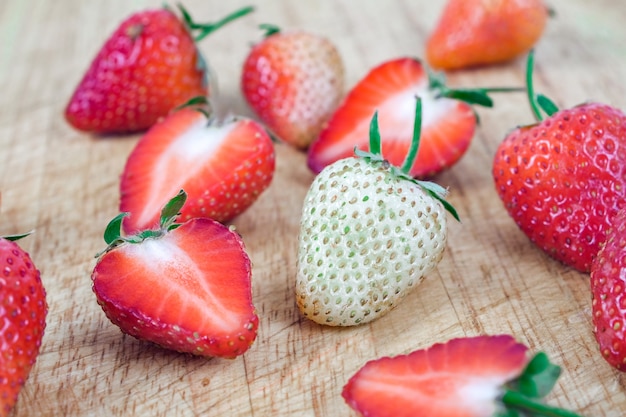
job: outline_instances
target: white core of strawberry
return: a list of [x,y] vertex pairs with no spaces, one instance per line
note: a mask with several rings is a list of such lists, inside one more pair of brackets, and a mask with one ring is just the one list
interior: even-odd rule
[[[205,161],[211,157],[222,144],[236,126],[236,122],[215,126],[207,126],[207,118],[199,117],[183,134],[179,135],[176,141],[172,142],[165,151],[159,153],[159,159],[155,165],[153,171],[147,174],[151,181],[145,181],[153,188],[146,194],[152,198],[143,205],[143,210],[135,214],[139,219],[137,224],[145,224],[163,205],[171,195],[175,195],[180,190],[180,184],[185,183],[187,179],[196,176],[198,171],[205,167]],[[170,178],[166,175],[171,172],[184,173],[174,178]]]

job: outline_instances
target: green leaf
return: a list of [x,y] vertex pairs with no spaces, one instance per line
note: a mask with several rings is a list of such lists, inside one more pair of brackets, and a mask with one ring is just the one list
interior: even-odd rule
[[539,352],[530,361],[521,375],[513,383],[517,390],[526,396],[533,398],[543,398],[552,390],[561,373],[561,367],[551,363],[547,355],[543,352]]
[[0,236],[0,237],[10,241],[16,241],[25,237],[33,233],[33,231],[31,231],[24,233],[20,234],[8,235],[4,236]]
[[104,238],[105,242],[109,245],[118,240],[122,239],[121,231],[123,219],[130,213],[126,212],[123,212],[114,217],[109,223],[106,228],[104,232]]
[[543,94],[539,94],[536,96],[536,100],[539,107],[549,116],[551,116],[559,111],[558,107],[556,106],[554,102],[544,95]]
[[420,97],[416,96],[416,104],[414,120],[413,132],[412,139],[409,150],[403,163],[401,169],[404,173],[409,174],[412,167],[416,159],[419,150],[421,134],[422,120],[422,101]]
[[172,223],[175,218],[179,215],[181,210],[185,203],[187,198],[187,194],[184,190],[180,190],[178,194],[169,201],[163,208],[161,212],[160,221],[160,227],[167,230]]
[[493,100],[489,97],[485,91],[478,89],[470,90],[472,89],[447,89],[441,96],[458,100],[463,101],[469,104],[473,104],[480,105],[486,107],[493,107]]
[[[211,23],[201,24],[195,23],[180,4],[179,8],[183,14],[185,21],[190,28],[200,30],[199,34],[195,36],[194,40],[198,42],[205,38],[205,37],[229,23],[254,11],[254,7],[250,6],[243,7],[215,22]],[[187,17],[184,17],[186,13]]]
[[259,28],[264,31],[264,37],[266,38],[273,35],[280,33],[281,31],[280,27],[277,26],[272,24],[261,24],[260,23]]
[[370,123],[369,132],[369,143],[370,153],[377,155],[382,155],[381,150],[381,139],[378,122],[378,111],[375,111]]

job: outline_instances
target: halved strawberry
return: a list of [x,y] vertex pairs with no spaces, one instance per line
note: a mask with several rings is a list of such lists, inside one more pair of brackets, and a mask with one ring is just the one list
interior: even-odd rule
[[433,345],[429,348],[392,358],[386,357],[370,361],[355,374],[344,387],[342,395],[350,406],[366,417],[474,417],[517,416],[520,411],[535,416],[575,416],[577,414],[543,404],[538,400],[550,392],[560,373],[560,368],[549,361],[544,353],[538,353],[531,361],[527,356],[527,347],[517,342],[509,335],[460,338]]
[[252,301],[250,260],[239,235],[222,224],[208,218],[196,218],[181,224],[173,223],[187,196],[181,191],[163,210],[160,227],[123,238],[119,230],[125,213],[116,217],[107,227],[105,239],[109,245],[100,257],[92,275],[93,290],[107,317],[124,332],[141,340],[149,341],[169,349],[204,356],[216,356],[230,358],[243,354],[255,340],[258,320]]
[[385,62],[371,70],[349,93],[329,121],[326,127],[308,149],[308,164],[311,170],[318,174],[326,165],[352,155],[355,147],[368,151],[369,123],[374,112],[378,111],[381,136],[385,138],[382,151],[383,157],[393,165],[400,166],[407,154],[413,133],[415,95],[420,96],[423,103],[423,113],[420,152],[410,172],[415,177],[430,176],[456,163],[466,151],[474,134],[477,121],[474,112],[468,103],[491,106],[493,101],[485,94],[490,91],[499,91],[508,89],[452,90],[446,87],[441,76],[427,73],[420,61],[412,58],[404,57]]
[[271,183],[275,167],[275,154],[271,138],[260,124],[250,119],[241,118],[220,122],[207,119],[206,115],[196,109],[183,108],[152,127],[139,141],[129,156],[121,178],[120,188],[121,194],[120,211],[130,213],[122,225],[128,234],[158,225],[160,208],[179,190],[184,189],[189,196],[187,205],[182,208],[181,218],[185,220],[195,217],[208,217],[221,222],[229,221],[247,209]]

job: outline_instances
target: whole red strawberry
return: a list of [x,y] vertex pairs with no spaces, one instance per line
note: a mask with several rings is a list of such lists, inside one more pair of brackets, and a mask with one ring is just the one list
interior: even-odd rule
[[252,109],[267,126],[280,140],[302,149],[306,148],[317,135],[343,96],[344,70],[341,57],[335,46],[327,39],[318,35],[298,30],[282,32],[274,26],[262,25],[268,30],[264,39],[253,47],[247,57],[243,66],[241,85],[244,96]]
[[434,68],[448,70],[500,63],[510,60],[526,52],[537,43],[544,31],[550,12],[542,0],[448,0],[437,25],[429,37],[426,48],[428,61]]
[[143,135],[129,155],[120,180],[120,211],[129,213],[123,224],[125,232],[132,233],[158,226],[160,209],[179,189],[184,189],[188,196],[187,203],[181,210],[181,220],[187,220],[193,217],[208,217],[221,222],[227,222],[248,209],[268,187],[272,181],[275,168],[275,153],[272,141],[262,125],[253,120],[245,118],[231,118],[224,120],[209,119],[201,107],[186,107],[170,114],[152,127]]
[[185,201],[187,195],[182,191],[163,207],[159,225],[153,229],[147,229],[133,235],[121,235],[121,223],[125,213],[120,214],[109,223],[104,236],[109,247],[100,255],[92,274],[93,290],[106,316],[125,333],[141,340],[152,342],[167,349],[208,357],[233,358],[247,351],[257,337],[258,317],[252,302],[251,283],[251,264],[240,236],[225,225],[208,218],[194,218],[183,223],[175,222]]
[[19,392],[27,379],[38,356],[46,324],[47,308],[46,293],[41,280],[39,271],[33,263],[29,255],[12,240],[22,236],[0,238],[0,319],[3,323],[0,327],[0,416],[7,416],[18,399]]
[[626,305],[623,300],[626,295],[626,209],[621,209],[612,221],[613,226],[604,245],[591,265],[592,319],[594,326],[594,332],[601,353],[608,363],[620,371],[626,371]]
[[143,130],[149,127],[175,107],[196,96],[206,96],[212,94],[209,88],[210,74],[195,42],[227,23],[250,12],[253,8],[243,8],[213,24],[194,23],[183,8],[183,20],[168,8],[162,8],[135,13],[122,22],[101,48],[73,94],[65,110],[65,117],[72,126],[79,130],[97,133],[121,133]]
[[554,258],[583,272],[589,272],[592,263],[612,224],[612,219],[619,209],[626,205],[626,115],[618,109],[599,103],[588,103],[569,109],[559,111],[545,96],[535,96],[532,90],[531,74],[533,58],[529,54],[529,96],[538,120],[542,117],[540,107],[547,111],[548,117],[536,124],[518,128],[511,132],[499,146],[493,161],[493,176],[497,192],[508,212],[523,232],[538,246]]

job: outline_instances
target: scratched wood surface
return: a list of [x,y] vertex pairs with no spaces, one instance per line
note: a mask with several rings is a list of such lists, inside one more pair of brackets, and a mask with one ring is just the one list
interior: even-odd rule
[[[354,416],[339,394],[344,384],[368,359],[401,354],[461,335],[509,333],[536,350],[546,350],[565,370],[549,401],[590,416],[621,416],[626,414],[625,377],[612,369],[599,356],[592,333],[588,277],[556,263],[534,248],[508,217],[494,191],[489,166],[498,143],[513,126],[533,121],[524,95],[497,96],[495,109],[478,109],[482,123],[466,156],[451,170],[435,178],[451,190],[450,200],[458,210],[463,222],[451,223],[447,253],[438,267],[394,312],[368,325],[346,329],[323,328],[300,317],[294,299],[296,246],[301,202],[313,177],[306,167],[304,154],[277,144],[277,171],[272,186],[250,210],[233,222],[244,239],[253,262],[253,296],[260,318],[258,340],[244,356],[233,360],[207,360],[165,351],[121,334],[103,315],[91,290],[90,274],[95,262],[93,255],[103,248],[102,232],[108,220],[117,214],[119,174],[138,135],[101,139],[72,130],[61,117],[66,101],[102,42],[130,12],[162,5],[160,0],[88,2],[77,0],[1,0],[0,11],[0,235],[34,229],[36,234],[22,241],[40,269],[48,292],[49,316],[41,354],[23,390],[13,416]],[[257,12],[202,41],[200,47],[218,76],[222,110],[251,116],[239,92],[240,67],[251,43],[259,38],[258,23],[271,22],[286,28],[298,27],[329,36],[336,44],[344,59],[348,87],[356,82],[371,66],[400,55],[423,56],[425,40],[443,6],[443,0],[291,1],[257,1]],[[626,108],[626,2],[611,0],[549,0],[556,13],[537,48],[536,86],[564,108],[591,99]],[[448,74],[450,84],[463,87],[523,85],[524,59],[496,67]],[[199,21],[211,21],[243,5],[246,1],[186,0],[185,5]]]

